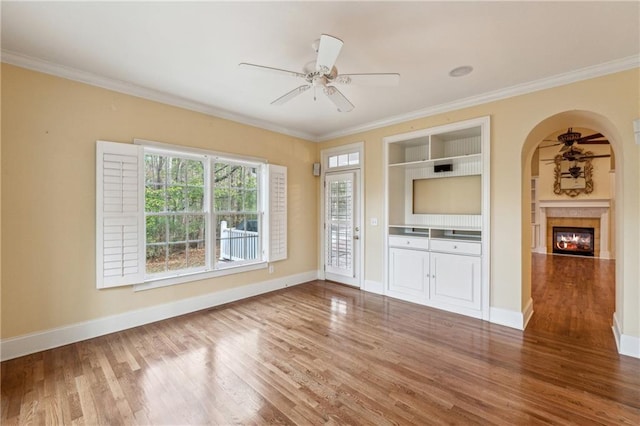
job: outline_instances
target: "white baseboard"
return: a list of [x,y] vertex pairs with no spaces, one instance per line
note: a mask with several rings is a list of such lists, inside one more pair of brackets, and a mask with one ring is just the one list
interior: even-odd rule
[[524,330],[530,319],[533,314],[533,302],[531,298],[522,312],[499,308],[494,307],[490,307],[489,322],[513,328],[520,330]]
[[362,290],[369,292],[376,293],[374,294],[384,295],[384,287],[382,282],[375,281],[369,280],[365,280],[364,283]]
[[76,342],[127,329],[235,301],[303,283],[317,279],[318,271],[314,270],[303,273],[247,285],[165,304],[150,307],[48,330],[0,340],[0,360],[3,361]]
[[640,337],[633,336],[627,335],[622,334],[620,325],[618,321],[615,312],[613,318],[613,327],[612,327],[617,347],[620,354],[636,358],[640,358]]

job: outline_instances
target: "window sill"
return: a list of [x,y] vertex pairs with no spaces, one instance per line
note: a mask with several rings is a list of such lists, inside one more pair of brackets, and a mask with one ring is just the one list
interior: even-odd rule
[[260,262],[247,265],[232,266],[222,269],[209,271],[195,272],[177,276],[161,278],[151,279],[142,283],[133,285],[133,290],[136,292],[158,288],[206,279],[213,278],[250,271],[267,268],[267,262]]

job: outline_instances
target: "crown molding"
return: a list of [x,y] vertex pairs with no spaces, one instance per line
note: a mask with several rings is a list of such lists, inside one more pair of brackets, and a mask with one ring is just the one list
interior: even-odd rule
[[491,102],[568,84],[640,67],[640,54],[568,72],[486,93],[430,107],[372,122],[359,126],[349,128],[334,132],[321,135],[317,137],[318,142],[325,141],[371,130],[429,116],[475,106]]
[[178,107],[216,117],[314,142],[321,142],[422,118],[534,92],[640,67],[640,55],[635,55],[525,83],[470,97],[398,115],[329,133],[318,135],[282,127],[269,122],[245,116],[166,93],[119,80],[106,78],[95,74],[63,66],[10,51],[1,50],[1,62],[72,80],[161,103]]
[[318,142],[317,135],[298,131],[279,126],[272,123],[245,116],[170,94],[123,81],[103,77],[96,74],[79,70],[6,50],[1,50],[1,62],[75,81],[133,96],[189,110],[259,128],[311,141]]

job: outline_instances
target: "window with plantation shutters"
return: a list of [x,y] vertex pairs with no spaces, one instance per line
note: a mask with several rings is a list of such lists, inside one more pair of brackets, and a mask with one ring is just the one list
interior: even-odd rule
[[284,166],[267,165],[264,160],[246,158],[146,141],[136,140],[134,145],[101,141],[97,142],[96,211],[96,259],[97,289],[134,284],[137,291],[267,267],[266,263],[287,259],[287,172]]

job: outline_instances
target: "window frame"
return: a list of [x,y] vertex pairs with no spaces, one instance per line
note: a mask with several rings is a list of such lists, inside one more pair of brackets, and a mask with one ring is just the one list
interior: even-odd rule
[[[160,155],[172,158],[177,158],[195,161],[201,161],[203,164],[203,185],[204,189],[203,200],[203,210],[197,214],[204,215],[205,229],[205,265],[200,267],[188,268],[172,271],[166,271],[158,273],[148,273],[146,266],[146,252],[148,245],[146,238],[146,225],[148,216],[154,216],[189,215],[194,213],[187,210],[179,211],[147,212],[145,207],[144,215],[145,217],[145,265],[144,272],[145,282],[165,279],[183,275],[195,274],[214,270],[209,263],[210,257],[210,231],[209,233],[211,216],[210,209],[210,194],[207,190],[210,186],[210,173],[209,175],[210,162],[207,156],[202,154],[183,153],[176,150],[170,151],[169,150],[143,146],[143,163],[146,164],[146,155]],[[146,180],[143,193],[144,203],[146,206]],[[167,244],[170,242],[168,234],[165,239]],[[146,169],[142,173],[146,173]]]
[[[287,202],[286,167],[269,164],[265,159],[224,153],[139,139],[135,139],[133,144],[103,141],[98,141],[96,153],[96,287],[100,289],[131,285],[134,291],[145,290],[267,268],[269,263],[287,258],[287,231],[286,218]],[[206,269],[183,269],[159,275],[146,275],[146,249],[147,245],[145,199],[145,171],[144,160],[146,154],[158,154],[189,159],[204,160],[205,176],[205,232],[207,256]],[[217,266],[214,258],[216,254],[215,225],[216,217],[213,204],[212,168],[215,161],[257,168],[257,186],[256,205],[260,229],[258,247],[259,259],[248,261],[231,262],[223,267]],[[137,158],[137,207],[133,212],[124,212],[129,219],[120,219],[122,213],[113,213],[117,215],[113,220],[112,207],[104,207],[106,201],[120,203],[119,198],[113,199],[113,195],[107,195],[107,185],[102,176],[108,177],[111,169],[105,169],[110,157]],[[105,250],[105,241],[111,243],[113,233],[108,221],[134,220],[135,216],[138,224],[138,249],[137,272],[131,268],[115,277],[106,271],[112,256]],[[124,250],[134,234],[124,234],[127,239],[113,241]],[[275,208],[272,200],[278,201]]]
[[[140,291],[200,280],[268,268],[268,256],[264,249],[265,235],[266,200],[268,191],[267,182],[264,178],[267,166],[267,161],[261,158],[236,155],[168,144],[140,139],[134,139],[134,144],[142,146],[142,156],[152,153],[191,159],[200,159],[204,161],[205,185],[205,232],[206,262],[203,269],[193,270],[186,269],[159,274],[150,275],[146,273],[146,257],[145,264],[144,282],[133,284],[134,291]],[[216,227],[216,214],[213,204],[213,185],[212,181],[213,165],[217,162],[221,162],[258,168],[258,202],[257,206],[258,214],[261,220],[260,247],[260,260],[241,262],[218,267],[219,263],[215,257],[215,241],[218,231]],[[145,231],[145,249],[146,247],[146,229]]]
[[[217,240],[218,236],[218,216],[236,214],[241,215],[254,214],[257,216],[258,240],[258,251],[261,255],[262,261],[266,261],[266,254],[263,248],[264,240],[264,219],[266,216],[265,209],[266,203],[264,202],[266,190],[264,179],[265,169],[266,163],[256,163],[240,162],[222,157],[215,157],[209,163],[211,170],[209,175],[210,181],[214,172],[215,164],[221,163],[245,167],[257,168],[256,175],[257,182],[256,199],[256,212],[248,212],[244,210],[240,212],[234,212],[230,210],[222,211],[215,210],[215,200],[211,193],[216,188],[213,182],[209,185],[210,190],[209,194],[211,198],[210,209],[211,209],[210,218],[213,228],[211,234],[213,240]],[[222,265],[211,269],[216,270],[221,270],[255,264],[261,262],[253,260],[233,261],[233,264],[229,264],[225,265],[213,256],[212,258],[214,265]],[[212,248],[216,247],[216,243],[212,242]]]

